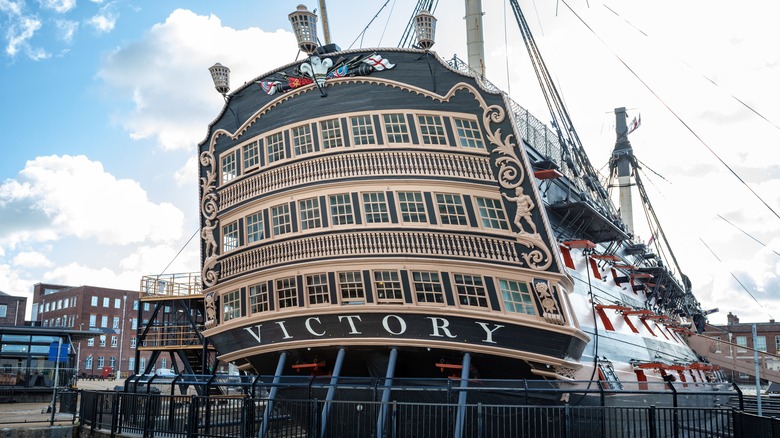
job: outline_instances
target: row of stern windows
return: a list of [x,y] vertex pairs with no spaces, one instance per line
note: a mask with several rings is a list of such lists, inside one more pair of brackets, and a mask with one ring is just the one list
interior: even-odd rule
[[415,144],[430,146],[459,147],[474,151],[485,151],[485,146],[477,119],[433,114],[389,113],[391,114],[366,114],[328,119],[283,129],[262,136],[222,154],[220,164],[222,183],[226,183],[241,175],[254,171],[261,167],[289,159],[337,148],[386,145],[391,146],[407,146]]
[[429,271],[366,270],[358,271],[312,273],[270,280],[226,292],[220,295],[222,323],[241,317],[294,308],[339,305],[382,305],[449,306],[469,309],[488,310],[513,314],[538,315],[537,308],[528,283],[509,279],[495,279],[491,277],[470,274]]
[[239,248],[242,241],[249,245],[267,238],[280,236],[295,232],[365,224],[425,224],[461,227],[469,227],[505,231],[510,229],[500,199],[481,197],[473,197],[456,193],[401,192],[378,192],[342,193],[312,197],[293,202],[287,202],[258,211],[222,226],[222,246],[223,254]]

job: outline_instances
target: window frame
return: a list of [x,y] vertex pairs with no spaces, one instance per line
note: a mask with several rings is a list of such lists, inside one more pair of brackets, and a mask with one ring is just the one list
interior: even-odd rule
[[[498,290],[503,308],[506,313],[527,315],[532,316],[538,316],[536,307],[532,293],[531,286],[528,282],[517,280],[498,278]],[[529,309],[532,311],[518,311],[519,306],[525,310]],[[517,289],[512,289],[512,284],[517,284]],[[519,296],[520,300],[516,300]]]
[[330,305],[330,289],[327,273],[312,273],[304,275],[304,287],[306,299],[307,307],[326,306]]
[[[399,219],[401,223],[428,223],[428,219],[427,208],[423,192],[419,191],[398,191],[396,193],[398,201],[398,209]],[[407,198],[408,195],[412,195],[414,199],[410,201]],[[414,219],[423,219],[421,220],[412,220]]]
[[[490,309],[490,303],[487,294],[487,290],[484,278],[480,275],[476,274],[458,273],[452,273],[452,281],[453,291],[456,297],[456,301],[459,307],[477,309]],[[467,278],[471,279],[471,283],[464,282]],[[479,284],[474,283],[474,279],[479,279]],[[475,293],[471,293],[469,289],[473,289]],[[484,305],[480,302],[484,300]]]
[[289,203],[283,203],[272,207],[271,208],[271,219],[272,233],[274,237],[286,234],[292,233],[292,220]]
[[284,132],[280,131],[269,135],[265,139],[265,148],[266,163],[269,165],[283,160],[287,158],[285,145]]
[[449,141],[442,116],[438,114],[429,114],[421,113],[416,115],[417,123],[417,127],[419,134],[419,140],[421,145],[430,146],[449,146]]
[[[369,192],[361,192],[361,196],[364,222],[367,224],[390,223],[391,219],[387,199],[386,193],[382,191],[373,191]],[[376,200],[371,199],[373,195],[378,195]],[[374,211],[374,207],[379,207],[379,211]],[[385,220],[373,220],[378,217],[380,219],[387,219]],[[381,196],[381,200],[377,199]]]
[[354,271],[342,271],[336,272],[336,281],[339,299],[341,305],[366,304],[366,296],[363,278],[362,271],[356,270]]
[[[403,287],[400,274],[398,270],[375,270],[371,272],[372,286],[376,295],[376,303],[380,305],[403,305],[405,302],[403,294]],[[383,284],[388,283],[393,283],[393,286],[397,285],[397,287],[380,287],[379,283]],[[394,296],[392,297],[387,297],[387,291],[392,291]],[[389,278],[378,278],[378,276],[387,277]]]
[[300,230],[302,231],[316,229],[322,227],[321,211],[319,201],[319,196],[315,196],[307,198],[298,201],[298,211]]
[[294,309],[299,307],[298,302],[297,284],[296,279],[293,275],[292,277],[279,278],[275,280],[274,296],[276,297],[277,309],[281,310],[289,308]]
[[[435,192],[433,197],[436,205],[436,213],[439,221],[442,225],[457,226],[469,226],[469,223],[465,203],[461,194],[455,193]],[[450,220],[453,218],[458,218],[458,223],[454,223]],[[453,203],[450,203],[449,200],[457,200]],[[443,197],[443,202],[439,198]],[[453,208],[455,211],[451,211]]]
[[[331,226],[355,225],[356,221],[355,222],[354,208],[351,193],[336,193],[328,195],[328,199],[329,217]],[[343,208],[343,211],[339,211],[339,208]]]
[[236,250],[240,247],[240,236],[238,224],[237,220],[221,226],[222,238],[222,244],[221,246],[223,254]]
[[235,151],[231,151],[230,153],[225,154],[220,157],[220,178],[222,185],[236,179],[240,174],[236,157]]
[[[290,136],[293,148],[293,155],[296,157],[314,153],[314,141],[310,123],[305,124],[296,126],[290,129]],[[299,145],[298,139],[304,139]],[[306,131],[302,133],[298,131]]]
[[[410,280],[413,295],[416,303],[420,305],[425,305],[446,306],[446,299],[444,295],[444,289],[441,272],[435,271],[410,271]],[[433,297],[433,300],[429,300],[428,297]],[[427,276],[429,278],[422,278]]]
[[323,150],[344,147],[344,138],[340,118],[333,118],[319,121],[318,126]]
[[[493,198],[476,196],[474,199],[477,212],[479,219],[480,228],[503,231],[509,231],[510,229],[506,213],[504,210],[501,200]],[[480,201],[489,201],[492,205],[490,206],[485,202],[484,205],[480,205]],[[496,213],[495,215],[491,215],[491,213]]]
[[[468,150],[486,150],[485,144],[478,121],[469,118],[457,117],[452,117],[453,131],[456,137],[456,140],[459,146]],[[466,123],[470,126],[459,126],[459,123]]]
[[222,321],[224,323],[241,317],[242,310],[241,293],[240,289],[235,289],[224,293],[220,297]]
[[[352,140],[352,144],[356,146],[372,146],[378,144],[377,139],[376,128],[374,125],[373,115],[369,114],[362,114],[358,115],[349,116],[349,130]],[[367,121],[369,123],[363,123]]]

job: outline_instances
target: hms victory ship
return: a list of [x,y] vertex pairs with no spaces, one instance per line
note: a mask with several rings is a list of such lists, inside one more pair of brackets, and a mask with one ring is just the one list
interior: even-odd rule
[[[695,384],[721,380],[716,367],[703,362],[685,340],[704,325],[705,317],[687,279],[654,249],[667,243],[662,233],[646,244],[634,238],[631,189],[646,201],[628,136],[630,129],[625,109],[615,109],[617,138],[610,163],[610,182],[602,183],[584,151],[515,0],[512,4],[547,97],[554,123],[550,129],[483,78],[480,47],[470,44],[469,66],[456,58],[447,62],[433,52],[435,17],[423,10],[415,16],[417,47],[342,50],[326,37],[324,46],[317,41],[317,16],[302,5],[289,16],[305,58],[263,74],[230,91],[227,67],[217,64],[210,70],[226,103],[199,147],[201,254],[206,336],[220,359],[248,373],[281,377],[294,375],[431,379],[455,376],[463,383],[493,379],[540,380],[561,384],[641,390],[673,380]],[[481,20],[477,2],[468,1],[467,20]],[[620,208],[614,207],[607,186],[620,189]]]

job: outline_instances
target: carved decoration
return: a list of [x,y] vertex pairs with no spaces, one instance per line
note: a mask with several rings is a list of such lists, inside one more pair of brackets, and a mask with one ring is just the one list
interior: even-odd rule
[[205,295],[204,300],[205,304],[206,320],[204,325],[205,329],[209,329],[215,327],[217,323],[217,314],[215,294],[216,293],[212,292]]
[[560,325],[564,325],[565,321],[564,317],[561,312],[559,304],[550,287],[548,282],[545,280],[534,279],[534,290],[541,305],[542,309],[542,316],[548,323]]
[[564,366],[560,365],[554,367],[555,373],[559,375],[573,380],[578,370],[579,369]]
[[[466,83],[457,83],[444,95],[389,79],[366,76],[347,76],[334,78],[328,81],[330,87],[355,83],[371,84],[395,88],[426,97],[439,102],[448,102],[458,91],[465,91],[471,94],[483,111],[483,125],[486,129],[485,136],[495,148],[491,153],[499,170],[498,175],[499,184],[503,189],[514,192],[516,196],[510,198],[517,207],[518,212],[515,216],[515,225],[519,223],[516,241],[530,250],[526,253],[519,254],[527,267],[534,270],[546,270],[552,265],[553,258],[550,250],[539,233],[529,224],[531,212],[539,207],[518,190],[525,180],[525,167],[517,152],[519,149],[514,134],[503,135],[501,128],[495,125],[502,123],[506,116],[505,110],[499,105],[488,105],[475,87]],[[259,109],[250,117],[233,133],[220,129],[215,130],[212,134],[208,150],[201,153],[200,157],[201,165],[207,167],[206,176],[201,179],[201,214],[203,218],[202,238],[204,243],[204,259],[202,273],[204,285],[209,288],[217,283],[219,276],[218,265],[219,247],[216,243],[215,233],[219,223],[216,217],[218,209],[216,193],[217,171],[214,153],[217,140],[222,134],[236,141],[255,123],[276,106],[294,97],[317,89],[316,85],[310,84],[289,91],[280,95]],[[379,57],[378,64],[383,65],[388,61]],[[393,68],[391,63],[383,68]]]

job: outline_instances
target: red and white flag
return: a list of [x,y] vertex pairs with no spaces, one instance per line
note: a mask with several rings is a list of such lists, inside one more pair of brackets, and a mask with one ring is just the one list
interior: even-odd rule
[[641,114],[637,115],[639,116],[634,117],[634,118],[628,128],[628,130],[627,134],[629,134],[635,130],[640,126],[641,122]]
[[375,70],[380,71],[387,69],[392,69],[396,65],[390,63],[387,59],[383,59],[381,55],[375,54],[363,59],[363,62],[373,67]]

